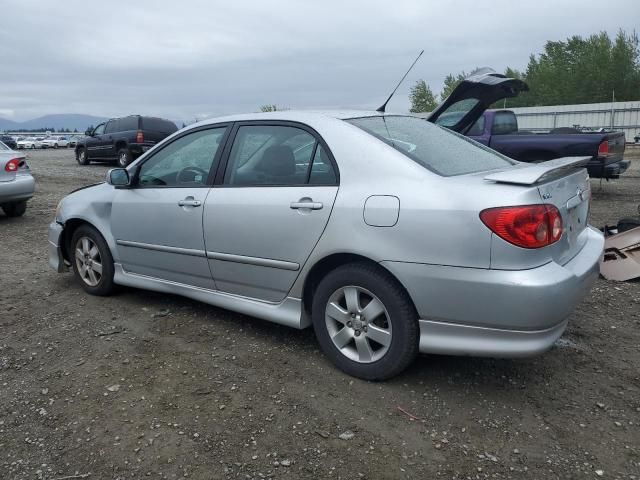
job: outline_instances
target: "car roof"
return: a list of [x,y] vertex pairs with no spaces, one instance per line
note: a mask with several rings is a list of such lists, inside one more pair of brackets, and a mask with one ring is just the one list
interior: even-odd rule
[[206,119],[190,126],[208,125],[212,124],[229,122],[244,121],[260,121],[264,120],[293,121],[308,124],[325,121],[329,119],[333,119],[344,120],[354,118],[391,116],[395,115],[410,116],[406,114],[381,113],[376,111],[360,110],[282,110],[282,111],[239,114],[225,116]]

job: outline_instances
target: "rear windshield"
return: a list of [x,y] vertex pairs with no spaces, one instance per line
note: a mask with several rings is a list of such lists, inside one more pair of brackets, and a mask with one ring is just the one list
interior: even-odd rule
[[172,133],[178,130],[175,124],[171,121],[159,118],[147,117],[143,117],[142,122],[142,129],[144,130],[160,132],[165,133]]
[[445,128],[433,124],[421,118],[406,116],[376,116],[350,119],[346,121],[360,128],[395,148],[424,167],[442,176],[449,176],[465,174],[494,169],[514,165],[516,162],[474,141]]

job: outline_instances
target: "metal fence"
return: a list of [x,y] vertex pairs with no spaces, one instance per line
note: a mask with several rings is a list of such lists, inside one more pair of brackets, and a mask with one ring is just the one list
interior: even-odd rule
[[538,131],[542,132],[561,127],[570,127],[594,129],[604,128],[608,129],[621,130],[625,132],[627,142],[634,142],[634,137],[640,136],[640,100],[630,102],[617,102],[586,104],[512,108],[517,117],[519,129],[524,130]]

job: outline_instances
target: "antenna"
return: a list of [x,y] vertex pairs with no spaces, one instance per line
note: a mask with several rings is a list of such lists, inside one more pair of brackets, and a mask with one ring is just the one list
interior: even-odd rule
[[382,106],[379,107],[376,111],[381,113],[385,113],[385,110],[388,103],[395,93],[398,88],[412,69],[419,59],[424,52],[424,50],[422,50],[416,58],[402,78],[396,86]]

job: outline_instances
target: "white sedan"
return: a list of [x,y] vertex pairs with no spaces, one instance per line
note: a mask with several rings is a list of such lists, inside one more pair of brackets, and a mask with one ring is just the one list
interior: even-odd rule
[[43,142],[37,138],[35,137],[28,137],[24,139],[17,142],[17,148],[20,149],[28,149],[26,148],[33,149],[42,148],[43,146]]
[[47,147],[56,149],[60,147],[65,148],[68,146],[68,138],[65,136],[50,136],[45,139],[42,143]]

